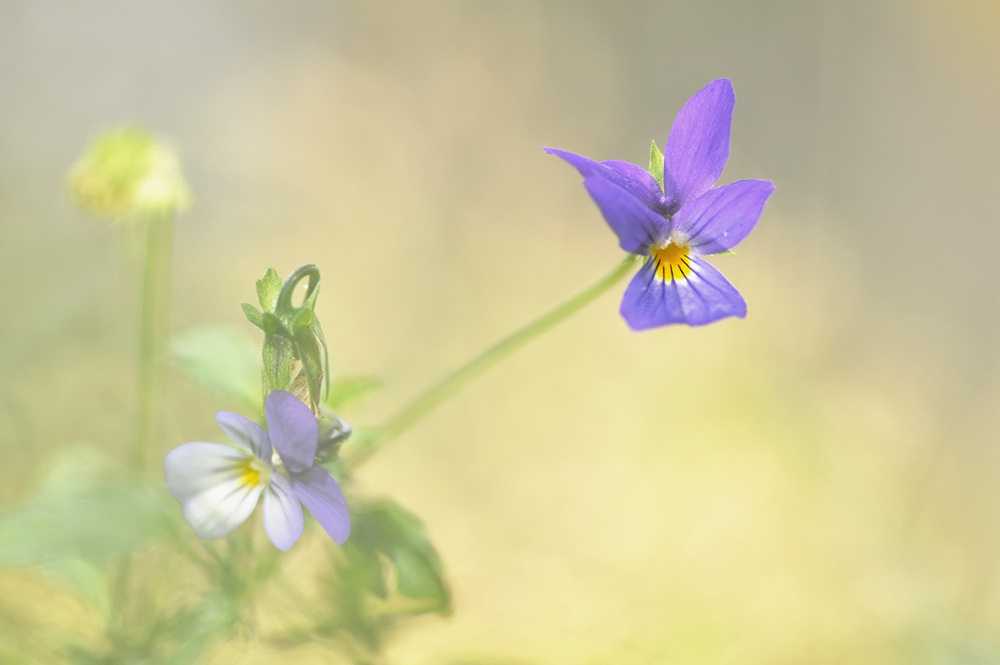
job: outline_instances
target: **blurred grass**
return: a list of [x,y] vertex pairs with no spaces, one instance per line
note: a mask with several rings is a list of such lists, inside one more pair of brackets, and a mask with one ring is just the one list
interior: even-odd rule
[[[410,394],[501,335],[603,274],[619,259],[612,237],[571,170],[540,152],[542,144],[641,163],[650,137],[662,141],[679,104],[712,77],[731,75],[738,95],[731,165],[722,179],[774,178],[778,189],[759,226],[734,256],[715,262],[749,300],[750,317],[696,330],[627,331],[611,294],[462,393],[373,462],[360,479],[368,491],[393,496],[423,519],[449,571],[457,610],[452,618],[422,620],[395,643],[389,663],[1000,663],[998,570],[1000,546],[996,336],[998,294],[984,252],[995,238],[995,204],[981,184],[994,169],[993,73],[1000,49],[977,35],[995,20],[985,5],[822,3],[738,3],[629,3],[617,14],[600,4],[319,3],[302,1],[291,10],[100,2],[84,14],[14,2],[0,9],[8,65],[0,75],[10,106],[0,123],[0,262],[11,314],[1,328],[0,506],[14,503],[62,445],[89,440],[117,455],[127,450],[133,410],[134,289],[117,241],[73,212],[61,194],[65,173],[92,131],[124,117],[172,136],[189,169],[196,205],[177,225],[173,329],[208,323],[246,326],[238,303],[253,300],[253,281],[271,264],[282,274],[313,261],[325,274],[318,310],[338,372],[381,375],[386,389],[352,415],[352,424],[376,424]],[[12,627],[0,641],[63,631],[92,637],[96,622],[72,595],[21,571],[0,573],[0,617]],[[175,374],[170,381],[166,440],[174,445],[213,434],[216,405]],[[279,656],[248,637],[246,643],[223,646],[212,662],[269,662]],[[294,553],[304,569],[322,563],[328,543],[313,540]],[[295,662],[329,662],[329,653],[310,647]],[[937,269],[944,248],[970,255]]]

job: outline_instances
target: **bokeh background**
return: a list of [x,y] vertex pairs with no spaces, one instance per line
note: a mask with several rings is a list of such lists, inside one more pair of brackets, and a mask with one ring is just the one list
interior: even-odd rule
[[[239,309],[268,265],[285,275],[311,261],[325,274],[319,309],[338,373],[378,375],[385,388],[351,418],[374,425],[433,378],[613,268],[621,251],[571,168],[540,150],[544,145],[644,164],[652,137],[662,143],[683,101],[715,77],[731,77],[737,93],[730,160],[721,182],[765,177],[778,187],[758,227],[733,256],[715,260],[749,302],[749,316],[699,329],[669,328],[635,334],[618,318],[618,289],[468,388],[379,456],[360,475],[367,491],[393,496],[422,518],[441,553],[456,597],[453,617],[423,619],[398,637],[388,657],[392,663],[1000,663],[1000,353],[1000,282],[994,276],[1000,231],[995,179],[1000,170],[1000,6],[992,0],[630,2],[132,1],[50,2],[0,2],[0,456],[0,507],[17,502],[59,448],[82,441],[125,456],[133,422],[136,282],[118,233],[73,209],[65,190],[67,171],[98,131],[125,122],[142,124],[171,141],[183,157],[195,204],[176,224],[171,329],[231,323],[259,342]],[[86,633],[89,617],[71,595],[22,571],[0,572],[0,594],[52,628]],[[217,404],[174,372],[168,389],[166,448],[214,434]],[[273,662],[263,650],[217,654],[220,662]]]

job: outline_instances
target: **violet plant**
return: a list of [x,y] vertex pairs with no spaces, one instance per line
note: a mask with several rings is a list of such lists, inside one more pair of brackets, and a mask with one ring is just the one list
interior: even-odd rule
[[738,291],[701,256],[728,253],[754,228],[774,187],[770,181],[746,180],[712,189],[728,160],[731,118],[736,97],[729,79],[717,79],[694,95],[678,113],[662,153],[652,142],[649,171],[623,161],[597,162],[573,153],[551,148],[546,150],[573,165],[585,178],[583,183],[626,252],[645,258],[642,267],[627,287],[621,306],[621,314],[633,329],[639,330],[675,323],[702,325],[730,316],[745,317],[747,306]]
[[[184,516],[201,539],[210,540],[226,537],[245,521],[263,492],[263,525],[269,539],[280,550],[287,551],[301,537],[304,523],[301,504],[305,505],[332,539],[340,545],[346,541],[350,531],[350,517],[342,491],[328,471],[314,463],[319,433],[317,420],[308,406],[288,392],[277,390],[270,393],[265,404],[268,432],[252,421],[235,413],[219,412],[217,421],[233,442],[233,446],[204,442],[187,443],[169,452],[164,461],[167,487],[170,494],[182,504]],[[287,468],[287,478],[275,468]]]
[[[220,411],[216,418],[228,440],[186,442],[165,453],[163,476],[145,463],[158,444],[172,221],[190,202],[175,153],[139,129],[124,129],[102,137],[74,170],[71,181],[75,198],[88,212],[121,220],[123,231],[140,230],[139,270],[142,274],[137,424],[129,469],[91,460],[92,473],[81,475],[79,457],[65,463],[74,473],[53,476],[35,495],[0,519],[0,566],[33,566],[65,582],[88,599],[102,617],[102,634],[90,640],[68,639],[24,657],[29,661],[191,663],[207,659],[218,645],[246,638],[284,650],[318,642],[354,663],[380,663],[393,631],[414,617],[453,610],[443,565],[419,518],[389,498],[367,496],[354,477],[365,462],[482,373],[597,298],[642,263],[625,291],[620,313],[634,330],[681,323],[696,326],[747,313],[742,295],[702,257],[730,252],[755,226],[774,187],[768,181],[746,180],[714,188],[727,161],[734,94],[729,80],[718,79],[694,95],[679,112],[662,152],[652,143],[649,170],[621,161],[594,161],[567,151],[547,149],[579,170],[585,187],[628,255],[608,275],[434,382],[381,424],[353,429],[338,415],[379,386],[371,377],[331,377],[326,342],[315,308],[320,289],[320,270],[310,263],[283,280],[270,267],[256,285],[258,305],[243,304],[247,320],[264,334],[260,352],[248,348],[242,336],[219,328],[201,328],[176,337],[172,347],[178,364],[211,393],[243,406],[244,414]],[[274,596],[299,594],[283,580],[292,575],[319,591],[320,610],[289,611],[262,624],[256,615]],[[324,552],[318,564],[292,570],[286,553],[309,535],[313,521],[327,534],[316,545]],[[264,534],[248,519],[260,502]],[[167,569],[170,582],[145,573]],[[305,297],[295,306],[293,295],[304,286]]]

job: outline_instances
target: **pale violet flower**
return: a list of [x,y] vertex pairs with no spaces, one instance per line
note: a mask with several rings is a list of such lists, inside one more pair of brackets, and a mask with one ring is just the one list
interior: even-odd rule
[[[200,442],[187,443],[171,451],[164,460],[168,492],[181,503],[184,516],[199,537],[207,540],[225,537],[246,520],[263,494],[263,524],[268,537],[279,550],[287,550],[299,539],[303,530],[302,505],[306,507],[335,542],[342,545],[350,534],[350,519],[346,502],[338,484],[324,468],[314,464],[319,431],[317,421],[309,407],[288,392],[274,391],[268,396],[265,411],[269,433],[243,416],[227,412],[218,412],[216,420],[235,445]],[[284,467],[287,477],[274,464]],[[272,454],[272,443],[277,455]]]

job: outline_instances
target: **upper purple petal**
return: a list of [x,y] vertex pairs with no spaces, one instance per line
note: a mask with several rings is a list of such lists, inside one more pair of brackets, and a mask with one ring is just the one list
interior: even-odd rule
[[688,255],[688,261],[692,272],[685,278],[662,280],[656,273],[656,261],[648,260],[626,289],[621,306],[621,314],[632,329],[641,330],[676,323],[685,323],[691,325],[702,325],[730,316],[745,317],[747,305],[739,293],[715,268],[696,256]]
[[314,464],[318,435],[318,423],[310,408],[290,393],[283,391],[272,391],[265,404],[265,409],[270,437],[286,468],[291,472],[298,472],[310,467]]
[[753,229],[760,217],[765,204],[775,187],[770,181],[754,180],[744,180],[712,189],[682,207],[673,218],[674,232],[685,235],[688,244],[700,254],[710,254],[725,251],[737,245]]
[[712,82],[688,100],[678,114],[672,127],[664,151],[664,192],[672,205],[681,205],[710,189],[721,175],[728,158],[731,120],[735,99],[731,82],[724,78]]
[[268,435],[259,425],[240,415],[234,413],[221,411],[217,413],[216,421],[234,443],[252,452],[257,458],[270,464],[272,453],[272,447]]
[[583,184],[601,211],[606,221],[619,238],[619,244],[625,251],[638,254],[648,253],[648,248],[669,235],[670,224],[666,218],[651,210],[621,187],[606,179],[597,176],[593,176],[585,179]]
[[647,207],[662,212],[666,211],[663,194],[655,178],[646,170],[636,165],[623,161],[613,160],[598,162],[574,153],[552,148],[544,148],[545,152],[559,157],[576,168],[584,178],[599,177],[606,179],[624,189]]
[[338,484],[323,467],[315,466],[300,473],[290,473],[290,481],[298,498],[336,543],[343,544],[350,535],[350,517],[346,501]]

